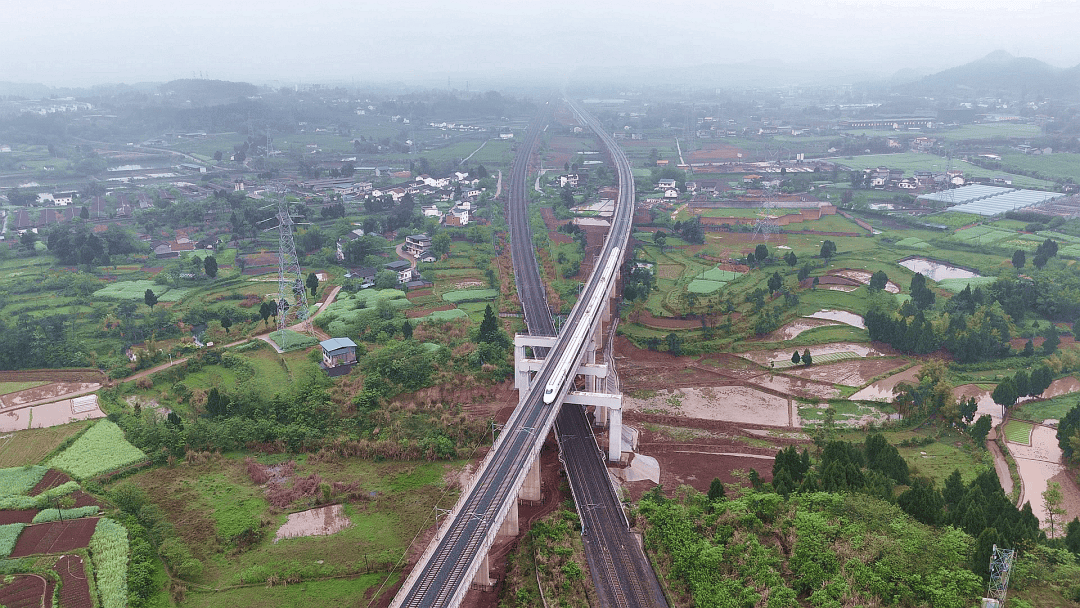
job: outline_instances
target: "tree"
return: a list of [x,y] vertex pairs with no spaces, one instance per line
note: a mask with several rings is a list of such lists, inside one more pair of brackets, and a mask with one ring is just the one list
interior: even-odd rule
[[1050,386],[1053,381],[1053,372],[1046,364],[1033,370],[1030,375],[1029,382],[1029,396],[1035,396],[1041,395]]
[[481,323],[478,336],[478,342],[498,342],[499,325],[497,319],[489,303],[485,309],[484,317]]
[[433,254],[441,258],[443,256],[449,254],[451,242],[451,237],[449,233],[445,231],[441,231],[432,237],[432,245],[431,249]]
[[767,246],[763,243],[757,245],[755,249],[754,255],[759,263],[764,261],[769,255],[769,251]]
[[230,327],[234,324],[233,323],[230,317],[226,314],[221,316],[220,321],[222,327],[228,335]]
[[89,210],[86,206],[82,206],[80,212],[80,218],[84,220],[89,220],[90,218]]
[[772,276],[768,280],[767,285],[771,293],[778,291],[781,287],[783,283],[782,277],[780,276],[778,272],[774,272]]
[[926,284],[926,277],[921,273],[916,273],[911,282],[910,293],[913,302],[919,310],[925,310],[934,304],[936,297],[934,293]]
[[1055,518],[1059,522],[1068,513],[1063,506],[1063,496],[1060,484],[1056,482],[1049,482],[1046,489],[1042,494],[1044,508],[1047,514],[1050,530],[1049,538],[1056,536],[1056,527]]
[[407,318],[403,323],[401,328],[403,336],[406,340],[411,339],[413,334],[413,326]]
[[151,289],[147,289],[144,294],[144,303],[150,307],[152,311],[154,307],[158,301],[158,295],[157,297]]
[[888,280],[887,274],[881,270],[877,270],[871,277],[869,284],[869,289],[873,291],[881,291],[887,286]]
[[790,266],[788,267],[793,267],[797,265],[798,259],[796,255],[793,251],[788,251],[785,255],[783,259]]
[[1066,529],[1065,544],[1066,548],[1078,556],[1080,556],[1080,518],[1075,518],[1070,522],[1069,522]]
[[1015,385],[1011,378],[1006,377],[997,385],[992,393],[992,397],[994,402],[1002,407],[1002,415],[1004,416],[1007,408],[1015,404],[1018,398]]
[[908,490],[897,497],[897,504],[904,511],[920,522],[929,525],[934,525],[938,523],[945,503],[941,493],[934,486],[933,482],[927,478],[919,477],[913,480]]
[[809,278],[812,268],[809,263],[805,264],[799,269],[797,277],[800,282],[804,281],[805,279]]
[[980,416],[970,430],[970,434],[976,444],[982,446],[984,443],[992,425],[992,420],[990,416],[985,414]]
[[726,493],[723,485],[719,478],[714,477],[710,485],[707,496],[710,502],[725,498]]
[[974,418],[974,416],[977,412],[977,400],[973,397],[966,399],[961,398],[959,401],[959,412],[961,419],[965,421],[965,423],[970,424]]
[[315,272],[310,272],[306,279],[305,285],[310,291],[313,298],[316,296],[316,292],[319,285],[319,279]]
[[24,249],[32,254],[36,252],[35,245],[38,240],[38,234],[30,230],[26,230],[20,237],[20,244]]
[[808,366],[812,365],[812,357],[811,353],[808,348],[803,351],[802,357],[802,361],[803,365]]
[[1012,257],[1012,263],[1015,269],[1021,269],[1025,266],[1026,262],[1026,255],[1025,251],[1021,249],[1014,250]]
[[1049,355],[1053,354],[1058,348],[1060,344],[1060,338],[1059,333],[1053,321],[1049,322],[1047,327],[1043,334],[1044,340],[1042,347],[1044,354]]
[[683,340],[678,334],[671,332],[666,337],[666,339],[668,350],[672,355],[677,357],[681,355],[682,344]]
[[206,275],[211,278],[216,278],[218,271],[218,265],[214,256],[210,255],[203,260],[203,269]]
[[215,151],[213,157],[216,162],[220,162],[221,161],[223,157],[223,153],[219,150],[220,151]]
[[812,289],[816,289],[819,285],[820,281],[820,277],[815,276],[812,281],[812,286],[811,284]]
[[1072,408],[1061,420],[1058,425],[1058,429],[1056,433],[1056,438],[1066,460],[1069,460],[1076,456],[1080,455],[1080,416],[1080,404]]
[[793,364],[797,365],[799,364],[801,360],[800,356],[799,351],[795,350],[792,355],[791,360]]
[[1013,383],[1018,396],[1021,397],[1028,395],[1030,392],[1030,378],[1028,374],[1025,370],[1018,370],[1013,377]]
[[656,231],[653,236],[654,243],[662,250],[663,250],[666,243],[667,236],[665,232],[661,231]]
[[1028,339],[1022,352],[1022,355],[1026,357],[1030,357],[1034,355],[1034,347],[1032,339]]
[[387,289],[392,289],[398,286],[398,274],[388,269],[383,269],[378,272],[375,279],[375,287],[380,290]]
[[260,306],[259,313],[260,317],[265,325],[270,316],[276,316],[276,307],[273,302],[264,300]]
[[822,245],[820,251],[820,256],[828,260],[836,254],[837,250],[836,246],[834,242],[830,240],[825,240]]

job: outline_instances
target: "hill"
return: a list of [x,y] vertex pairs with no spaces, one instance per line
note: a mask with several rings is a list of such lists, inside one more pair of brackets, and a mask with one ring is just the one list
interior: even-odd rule
[[1058,68],[1036,59],[1025,57],[1016,57],[1002,50],[998,50],[976,61],[929,75],[907,86],[914,91],[933,94],[950,93],[983,94],[1006,93],[1033,95],[1077,96],[1080,92],[1080,66],[1067,69]]

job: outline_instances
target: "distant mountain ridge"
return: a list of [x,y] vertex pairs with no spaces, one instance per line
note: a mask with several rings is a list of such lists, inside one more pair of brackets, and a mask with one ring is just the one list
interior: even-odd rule
[[1016,57],[1003,50],[997,50],[976,61],[929,75],[905,86],[915,92],[934,94],[962,92],[991,95],[998,92],[1053,95],[1080,96],[1080,65],[1065,69],[1055,67],[1037,59],[1026,57]]

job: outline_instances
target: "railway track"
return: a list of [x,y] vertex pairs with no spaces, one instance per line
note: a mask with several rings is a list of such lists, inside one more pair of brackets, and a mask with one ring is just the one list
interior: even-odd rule
[[[560,442],[568,446],[563,458],[573,465],[567,469],[587,527],[586,552],[604,606],[667,606],[655,576],[630,531],[581,406],[547,406],[543,401],[543,391],[560,359],[569,356],[580,358],[583,352],[569,352],[569,340],[559,338],[548,354],[547,360],[533,380],[533,386],[506,423],[476,481],[460,502],[454,519],[439,530],[441,537],[409,576],[391,605],[423,608],[459,605],[501,522],[498,518],[517,500],[517,493],[548,430],[560,419]],[[548,106],[533,124],[511,168],[510,220],[516,284],[531,334],[555,336],[542,280],[536,264],[524,193],[529,157],[550,110]],[[609,233],[599,259],[606,259],[614,247],[624,248],[629,235],[634,200],[632,175],[626,157],[594,119],[587,120],[607,146],[620,175],[620,195]],[[579,302],[587,302],[598,289],[607,290],[596,265],[581,294]],[[585,306],[576,306],[566,321],[567,328],[595,319],[584,319]]]

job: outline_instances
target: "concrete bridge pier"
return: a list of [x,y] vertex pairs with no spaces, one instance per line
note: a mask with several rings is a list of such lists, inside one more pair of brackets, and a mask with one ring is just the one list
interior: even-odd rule
[[[542,501],[540,466],[540,460],[538,452],[533,460],[518,496],[518,500],[533,501]],[[513,537],[520,534],[520,526],[518,501],[515,501],[509,510],[498,532],[498,538]],[[489,555],[485,555],[473,580],[473,585],[485,588],[491,588],[497,581],[491,575]]]

